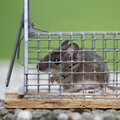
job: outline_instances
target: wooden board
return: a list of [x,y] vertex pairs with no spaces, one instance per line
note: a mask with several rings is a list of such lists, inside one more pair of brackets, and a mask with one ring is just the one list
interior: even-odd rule
[[120,99],[106,99],[108,100],[102,99],[95,99],[97,100],[91,99],[63,99],[47,99],[43,98],[45,99],[29,98],[30,99],[23,98],[19,96],[18,96],[16,92],[10,92],[6,93],[5,103],[5,107],[8,108],[111,108],[120,109]]

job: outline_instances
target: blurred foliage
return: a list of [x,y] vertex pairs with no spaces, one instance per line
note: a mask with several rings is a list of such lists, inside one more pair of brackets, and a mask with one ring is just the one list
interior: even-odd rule
[[[120,0],[30,0],[30,15],[31,17],[34,21],[36,26],[51,31],[119,31],[120,25]],[[0,16],[1,14],[0,21],[0,27],[1,25],[0,33],[1,37],[0,50],[0,59],[10,59],[12,54],[12,52],[15,42],[21,17],[23,8],[23,0],[13,0],[9,1],[1,0],[0,5]]]

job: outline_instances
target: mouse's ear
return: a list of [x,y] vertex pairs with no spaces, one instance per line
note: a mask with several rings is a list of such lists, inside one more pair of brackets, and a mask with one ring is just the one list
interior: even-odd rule
[[69,40],[65,40],[61,45],[61,47],[60,45],[61,49],[66,49],[69,42]]
[[68,45],[67,48],[67,53],[66,51],[65,56],[67,60],[72,60],[70,59],[76,57],[76,56],[78,52],[79,48],[79,47],[76,43],[72,43]]
[[75,43],[70,43],[67,47],[67,51],[69,49],[74,51],[75,50],[79,50],[79,46]]

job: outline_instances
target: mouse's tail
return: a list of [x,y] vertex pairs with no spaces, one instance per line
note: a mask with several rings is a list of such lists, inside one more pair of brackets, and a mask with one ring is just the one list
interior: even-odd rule
[[119,90],[120,90],[120,87],[114,86],[108,86],[110,85],[106,86],[109,87],[107,88],[114,91]]

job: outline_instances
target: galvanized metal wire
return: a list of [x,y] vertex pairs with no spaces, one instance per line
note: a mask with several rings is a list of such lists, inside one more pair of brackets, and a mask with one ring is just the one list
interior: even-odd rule
[[[119,99],[120,97],[120,93],[118,89],[114,91],[109,91],[107,88],[107,83],[96,83],[95,79],[97,74],[108,74],[110,75],[108,85],[118,87],[120,86],[120,32],[114,31],[116,32],[47,32],[37,32],[32,36],[28,38],[28,43],[25,43],[28,45],[27,50],[29,52],[25,53],[29,56],[27,58],[28,62],[25,66],[25,71],[28,70],[25,74],[25,86],[24,84],[25,90],[25,98],[58,98],[65,99],[63,98],[78,99]],[[74,53],[72,52],[83,52],[83,59],[84,57],[85,52],[86,52],[90,51],[97,55],[101,56],[102,59],[101,59],[100,63],[107,64],[109,71],[106,70],[106,66],[103,71],[96,72],[96,63],[99,63],[97,62],[94,57],[93,61],[85,61],[84,59],[81,61],[74,61],[73,56],[71,58],[71,60],[65,61],[63,61],[62,54],[63,53],[68,52],[68,50],[63,50],[61,45],[65,40],[69,40],[70,44],[76,43],[82,49],[76,50],[73,49],[69,51],[72,55]],[[83,78],[83,82],[85,81],[85,74],[93,74],[94,78],[93,79],[93,83],[79,83],[74,83],[73,75],[77,74],[81,74]],[[48,70],[47,72],[39,71],[35,66],[40,63],[47,63],[48,65]],[[51,59],[51,55],[53,51],[57,53],[58,51],[60,54],[60,60],[59,62],[53,61]],[[66,83],[64,84],[63,85],[61,75],[63,74],[70,74],[70,83]],[[73,72],[73,64],[77,64],[78,63],[82,63],[83,67],[82,71]],[[92,71],[85,72],[85,63],[94,63],[94,70]],[[53,76],[54,75],[59,75],[60,77],[60,82],[51,83],[51,76]],[[69,64],[67,63],[71,64],[70,70],[63,73],[62,68],[62,64]],[[55,64],[57,63],[61,64],[59,70],[54,71],[50,70],[53,69],[50,64]],[[94,85],[93,92],[91,93],[86,93],[86,86],[91,86],[89,85]],[[73,89],[74,85],[81,86],[82,86],[82,90],[74,92]],[[104,86],[103,90],[97,91],[95,90],[96,85],[102,85]],[[66,85],[70,86],[69,92],[64,91],[62,87]],[[49,60],[47,61],[40,61],[47,55],[49,56]],[[104,77],[104,78],[106,82],[106,77]]]

